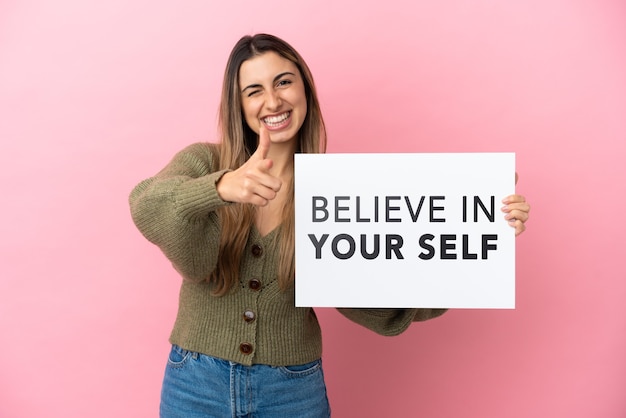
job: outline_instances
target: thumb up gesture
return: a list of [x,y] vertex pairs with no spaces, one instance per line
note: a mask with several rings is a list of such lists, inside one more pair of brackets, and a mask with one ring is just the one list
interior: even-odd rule
[[272,176],[269,172],[273,164],[272,160],[267,158],[270,147],[270,143],[269,132],[262,126],[259,133],[259,143],[256,151],[242,166],[235,170],[227,173],[223,175],[217,184],[217,192],[223,200],[231,202],[244,203],[250,203],[259,206],[263,206],[267,205],[269,201],[274,199],[281,187],[282,182],[279,178]]

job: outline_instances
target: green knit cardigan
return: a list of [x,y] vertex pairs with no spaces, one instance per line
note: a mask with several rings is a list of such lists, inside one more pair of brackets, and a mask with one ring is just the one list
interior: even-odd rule
[[[313,308],[295,307],[293,291],[280,291],[277,279],[277,246],[273,245],[277,229],[262,237],[253,225],[241,263],[239,283],[224,296],[217,297],[211,294],[212,284],[207,280],[217,263],[220,223],[215,209],[229,203],[222,200],[216,191],[216,182],[226,171],[215,171],[212,152],[216,149],[207,143],[197,143],[189,146],[177,154],[169,164],[156,175],[141,182],[132,191],[129,199],[132,217],[137,227],[148,240],[158,246],[182,277],[178,312],[169,342],[189,350],[244,364],[294,365],[307,363],[321,357],[322,350],[321,331]],[[339,312],[351,320],[382,335],[396,335],[406,330],[412,322],[430,319],[443,314],[446,309],[370,309],[338,308]]]

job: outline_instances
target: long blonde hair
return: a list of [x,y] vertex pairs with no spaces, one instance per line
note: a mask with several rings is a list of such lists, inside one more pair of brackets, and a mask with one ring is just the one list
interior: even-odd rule
[[[219,114],[219,125],[221,132],[221,142],[219,146],[218,169],[237,169],[247,161],[257,148],[258,136],[246,123],[242,111],[239,82],[239,71],[243,62],[266,52],[271,51],[294,63],[299,70],[304,83],[307,102],[307,114],[298,134],[296,153],[323,153],[326,149],[326,132],[312,75],[306,63],[296,50],[283,40],[272,35],[258,34],[253,36],[244,36],[237,43],[231,52],[225,70]],[[221,231],[217,266],[210,278],[214,286],[214,295],[224,295],[238,282],[240,262],[255,216],[255,206],[247,204],[234,204],[219,208]],[[292,285],[295,273],[294,257],[295,249],[294,187],[293,180],[288,187],[289,197],[285,205],[278,240],[279,244],[278,279],[281,289],[285,290]]]

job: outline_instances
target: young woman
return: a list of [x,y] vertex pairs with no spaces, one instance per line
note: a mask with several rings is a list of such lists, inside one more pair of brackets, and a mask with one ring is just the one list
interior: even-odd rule
[[[172,344],[163,384],[160,409],[162,417],[328,417],[330,413],[321,364],[321,333],[313,308],[295,308],[293,287],[294,271],[294,232],[293,157],[295,153],[325,152],[326,132],[311,72],[300,55],[287,43],[271,35],[260,34],[241,38],[231,52],[225,72],[220,111],[221,142],[217,144],[196,143],[179,152],[163,170],[136,186],[129,197],[134,222],[147,239],[159,246],[182,277],[178,314],[170,339]],[[383,335],[396,335],[407,329],[412,322],[430,319],[445,313],[444,309],[338,309],[349,319]],[[518,233],[523,231],[529,208],[522,196],[514,195],[505,199],[505,216]]]

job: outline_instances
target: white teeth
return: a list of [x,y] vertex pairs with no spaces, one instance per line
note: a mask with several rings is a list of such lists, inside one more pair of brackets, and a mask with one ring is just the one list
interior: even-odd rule
[[275,125],[279,124],[288,118],[290,114],[290,112],[286,112],[280,115],[267,117],[263,119],[264,122],[269,125]]

